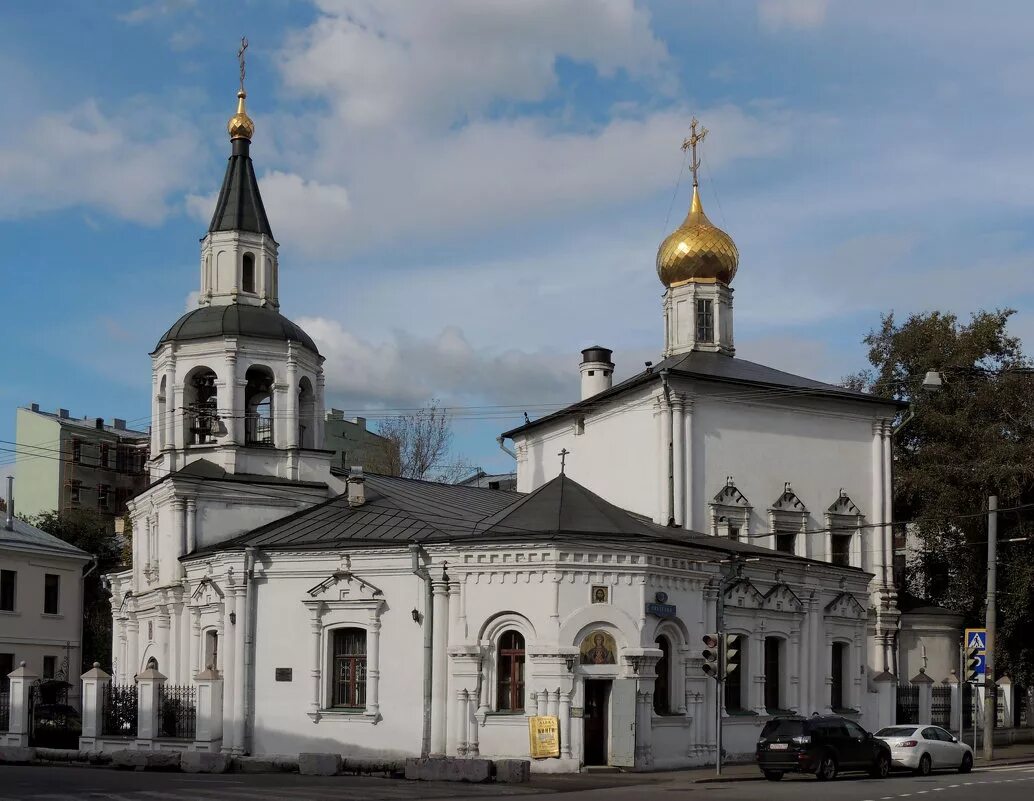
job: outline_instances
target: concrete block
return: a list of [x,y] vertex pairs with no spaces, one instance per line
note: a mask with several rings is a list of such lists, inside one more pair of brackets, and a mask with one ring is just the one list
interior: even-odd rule
[[371,775],[375,774],[393,777],[399,777],[405,774],[405,760],[397,760],[354,757],[343,758],[342,773],[358,775]]
[[148,770],[178,770],[180,766],[181,753],[177,752],[159,751],[139,751],[129,749],[112,752],[112,764],[114,768]]
[[180,763],[181,769],[188,773],[224,773],[229,771],[231,761],[230,754],[193,751],[182,753]]
[[36,749],[27,747],[9,746],[0,746],[0,764],[24,764],[32,762],[36,757]]
[[342,766],[342,758],[339,754],[331,753],[299,753],[298,758],[298,770],[301,775],[333,776],[341,772]]
[[490,780],[492,775],[492,761],[487,759],[460,759],[433,757],[424,759],[411,758],[406,760],[405,775],[406,780],[433,781],[449,781],[478,783]]
[[525,783],[530,781],[531,769],[531,765],[530,760],[510,759],[494,760],[495,776],[495,781],[503,783]]
[[298,772],[298,759],[283,755],[264,755],[262,756],[242,756],[233,758],[231,769],[236,772],[249,773],[265,773]]

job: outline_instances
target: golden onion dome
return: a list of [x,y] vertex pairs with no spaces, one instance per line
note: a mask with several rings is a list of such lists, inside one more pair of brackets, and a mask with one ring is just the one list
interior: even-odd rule
[[660,244],[657,256],[657,270],[659,278],[665,286],[669,287],[693,281],[731,283],[737,271],[739,256],[737,247],[730,236],[710,222],[704,212],[700,201],[698,187],[694,184],[691,207],[683,223]]
[[236,112],[229,120],[227,127],[231,140],[240,138],[251,140],[253,135],[255,126],[253,121],[247,113],[245,106],[246,93],[243,88],[237,92],[238,104]]

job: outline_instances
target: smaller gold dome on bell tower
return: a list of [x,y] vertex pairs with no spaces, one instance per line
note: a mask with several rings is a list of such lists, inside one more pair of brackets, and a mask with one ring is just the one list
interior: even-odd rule
[[695,147],[709,133],[705,128],[697,132],[698,121],[694,118],[691,123],[691,135],[683,144],[683,149],[692,149],[691,168],[693,175],[693,194],[690,210],[682,224],[662,242],[658,250],[656,266],[659,278],[666,288],[693,281],[700,282],[718,282],[730,284],[737,271],[739,258],[738,249],[730,236],[710,222],[703,210],[699,195],[698,178],[699,161]]

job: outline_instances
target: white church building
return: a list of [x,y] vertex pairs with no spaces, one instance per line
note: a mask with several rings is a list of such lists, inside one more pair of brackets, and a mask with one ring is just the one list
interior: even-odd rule
[[[253,131],[242,90],[229,127],[232,152],[209,230],[201,243],[199,306],[172,325],[152,353],[153,416],[149,488],[131,501],[133,567],[112,576],[114,683],[126,685],[150,668],[177,685],[190,685],[201,672],[222,678],[222,736],[203,746],[239,754],[326,751],[373,758],[423,755],[528,757],[528,716],[549,714],[559,719],[560,756],[534,762],[538,771],[574,771],[585,765],[676,767],[712,762],[716,738],[715,703],[722,702],[727,753],[748,756],[765,721],[774,713],[842,711],[872,725],[869,677],[892,668],[897,615],[888,564],[889,427],[894,405],[734,359],[731,286],[738,256],[730,239],[707,222],[696,195],[687,221],[662,247],[659,264],[665,285],[665,359],[624,383],[612,386],[610,351],[586,350],[581,402],[507,434],[517,446],[519,493],[332,470],[320,428],[325,415],[323,361],[312,338],[278,311],[278,248],[262,204],[249,152]],[[721,695],[701,669],[702,635],[713,630],[721,603],[727,631],[742,635],[736,669]]]

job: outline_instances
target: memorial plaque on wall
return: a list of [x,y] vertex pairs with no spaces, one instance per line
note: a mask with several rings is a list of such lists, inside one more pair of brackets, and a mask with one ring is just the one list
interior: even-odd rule
[[280,682],[291,682],[293,679],[293,668],[275,668],[275,681]]

